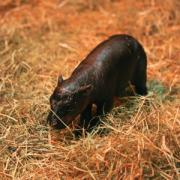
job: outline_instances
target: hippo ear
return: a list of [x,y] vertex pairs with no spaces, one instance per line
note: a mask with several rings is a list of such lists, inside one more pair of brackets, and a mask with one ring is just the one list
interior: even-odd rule
[[90,95],[91,91],[92,93],[92,87],[93,89],[92,85],[86,85],[81,87],[74,93],[81,96],[86,96]]
[[57,86],[60,86],[64,80],[63,79],[62,75],[61,74],[58,78],[58,81]]

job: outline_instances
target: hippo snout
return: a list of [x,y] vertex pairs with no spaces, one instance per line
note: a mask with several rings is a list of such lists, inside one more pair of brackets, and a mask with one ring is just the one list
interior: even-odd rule
[[63,124],[59,117],[56,117],[58,116],[53,113],[53,112],[49,112],[47,119],[48,124],[52,127],[56,129],[64,129],[66,126],[64,122]]

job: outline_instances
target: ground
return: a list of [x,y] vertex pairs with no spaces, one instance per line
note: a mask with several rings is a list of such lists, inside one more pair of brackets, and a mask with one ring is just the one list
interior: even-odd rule
[[[5,0],[0,3],[0,131],[0,179],[104,179],[180,179],[180,115],[179,111],[180,87],[180,35],[180,0],[140,0],[136,1],[132,0],[61,0]],[[149,94],[145,97],[134,97],[120,100],[120,106],[114,108],[110,114],[103,118],[104,125],[89,135],[78,140],[74,139],[70,130],[56,131],[49,128],[46,124],[46,119],[49,109],[49,98],[56,84],[58,75],[62,74],[64,78],[68,78],[73,70],[82,60],[97,44],[111,35],[121,33],[130,34],[138,39],[143,45],[148,57],[148,84]],[[100,129],[104,130],[104,134],[99,134]]]

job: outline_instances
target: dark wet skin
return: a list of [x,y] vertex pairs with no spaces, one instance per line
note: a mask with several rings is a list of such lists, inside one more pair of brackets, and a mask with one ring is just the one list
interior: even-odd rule
[[50,98],[50,102],[52,111],[48,114],[48,121],[51,126],[58,129],[62,129],[66,127],[80,114],[80,121],[78,125],[80,129],[92,130],[99,122],[99,118],[93,118],[92,113],[92,105],[95,104],[97,108],[95,116],[100,116],[109,112],[110,112],[113,107],[113,101],[114,97],[121,96],[130,81],[132,85],[134,85],[136,93],[140,95],[146,95],[147,93],[146,81],[147,59],[144,49],[138,41],[129,35],[114,35],[101,43],[89,53],[87,57],[81,62],[68,79],[64,80],[60,76],[58,82],[58,83],[53,93]]

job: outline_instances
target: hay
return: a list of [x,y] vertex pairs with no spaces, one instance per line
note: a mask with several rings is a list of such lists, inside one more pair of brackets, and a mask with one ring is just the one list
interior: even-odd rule
[[[180,70],[179,66],[180,48],[179,42],[180,18],[180,5],[178,0],[165,0],[163,4],[160,0],[154,1],[141,1],[135,2],[131,0],[123,1],[108,0],[104,1],[98,1],[90,0],[86,2],[81,0],[74,1],[68,0],[60,1],[52,0],[16,1],[12,6],[12,1],[8,0],[0,4],[0,110],[0,179],[136,179],[154,178],[159,179],[180,179],[180,117],[179,113],[180,83],[179,78]],[[103,120],[104,124],[97,130],[77,141],[68,130],[60,131],[51,130],[46,124],[46,119],[49,108],[49,97],[55,85],[58,74],[68,77],[72,71],[91,49],[108,36],[116,33],[129,33],[141,41],[145,48],[148,56],[148,77],[149,95],[145,97],[135,97],[128,100],[121,100],[121,106],[116,108]],[[105,134],[98,134],[101,130]]]

